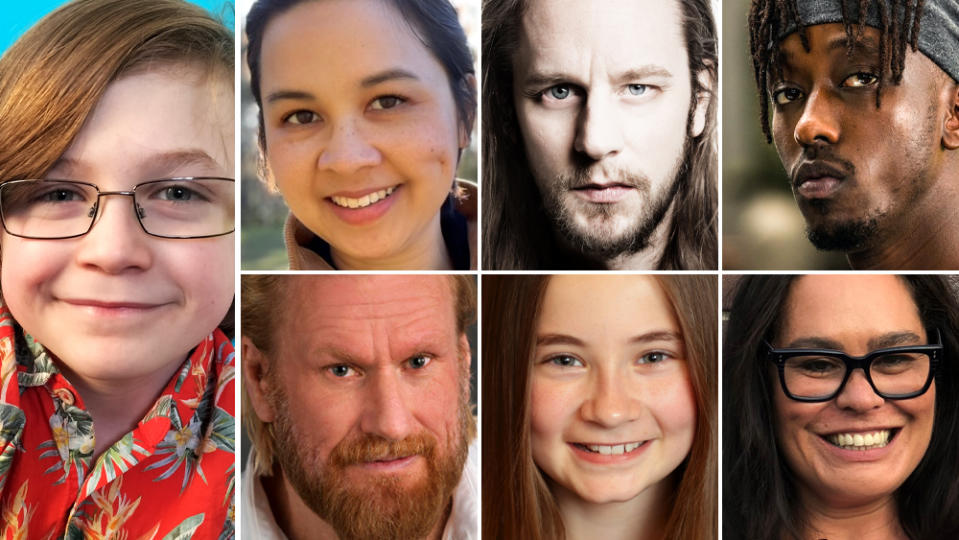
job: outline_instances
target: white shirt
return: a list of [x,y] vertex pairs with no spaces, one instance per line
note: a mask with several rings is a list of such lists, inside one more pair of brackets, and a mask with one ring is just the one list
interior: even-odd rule
[[[480,460],[478,443],[475,439],[469,446],[468,453],[460,481],[453,494],[452,509],[443,531],[442,540],[475,540],[479,538],[477,527],[479,511]],[[288,540],[275,521],[266,494],[259,477],[253,473],[254,450],[251,450],[246,467],[242,474],[241,513],[241,530],[242,538],[254,538],[262,540]]]

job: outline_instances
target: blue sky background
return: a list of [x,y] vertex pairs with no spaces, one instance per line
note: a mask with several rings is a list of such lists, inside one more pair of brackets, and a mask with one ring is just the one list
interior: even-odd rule
[[[66,2],[62,0],[32,0],[28,2],[9,2],[4,5],[3,15],[0,19],[0,52],[4,51],[23,33],[47,13]],[[234,28],[234,17],[233,0],[190,0],[196,4],[201,5],[225,21],[230,28]]]

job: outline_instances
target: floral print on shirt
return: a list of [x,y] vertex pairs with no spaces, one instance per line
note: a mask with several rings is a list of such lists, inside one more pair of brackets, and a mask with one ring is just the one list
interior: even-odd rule
[[200,538],[225,539],[234,538],[233,518],[235,425],[234,418],[234,350],[226,336],[217,329],[197,346],[134,429],[93,460],[94,440],[93,420],[76,391],[62,375],[46,350],[20,330],[0,301],[0,532],[0,539],[114,539],[119,540]]

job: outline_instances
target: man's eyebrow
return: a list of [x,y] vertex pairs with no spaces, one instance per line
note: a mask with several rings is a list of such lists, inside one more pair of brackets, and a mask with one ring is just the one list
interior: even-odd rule
[[867,36],[857,37],[844,34],[832,38],[827,44],[827,51],[831,52],[838,49],[845,51],[850,50],[854,54],[865,54],[878,56],[879,52],[879,46],[875,39]]
[[534,72],[522,79],[522,87],[548,87],[563,83],[571,83],[571,78],[569,75],[561,72]]
[[670,79],[674,76],[669,70],[662,66],[656,65],[647,65],[628,70],[618,75],[613,81],[619,84],[624,84],[652,77]]

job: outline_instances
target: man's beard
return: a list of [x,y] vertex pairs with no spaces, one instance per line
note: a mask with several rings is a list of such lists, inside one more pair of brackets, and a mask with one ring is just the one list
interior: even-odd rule
[[[344,439],[337,444],[324,463],[289,416],[290,406],[280,390],[274,397],[279,415],[273,425],[276,458],[288,480],[305,504],[332,527],[342,540],[379,538],[390,539],[413,539],[426,537],[445,514],[457,485],[467,456],[471,417],[468,403],[460,403],[459,433],[451,434],[448,448],[441,448],[433,435],[423,431],[397,441],[369,434]],[[347,467],[386,458],[417,455],[425,461],[426,471],[421,477],[412,479],[404,475],[381,474],[351,482],[345,475]]]
[[670,171],[666,183],[656,182],[661,188],[653,193],[653,182],[645,175],[623,170],[613,170],[606,173],[608,180],[636,189],[644,205],[631,215],[624,213],[626,209],[621,203],[599,204],[579,200],[570,193],[572,189],[590,184],[594,175],[602,166],[597,163],[578,167],[570,174],[565,174],[551,180],[548,186],[541,190],[545,211],[562,237],[572,249],[586,256],[601,260],[607,260],[640,252],[650,247],[653,234],[663,221],[688,171],[688,158],[691,142],[687,136],[682,152]]
[[823,224],[807,228],[807,236],[810,242],[819,250],[826,251],[856,252],[865,249],[877,238],[879,231],[879,217],[874,216],[858,220],[849,220],[832,224]]

